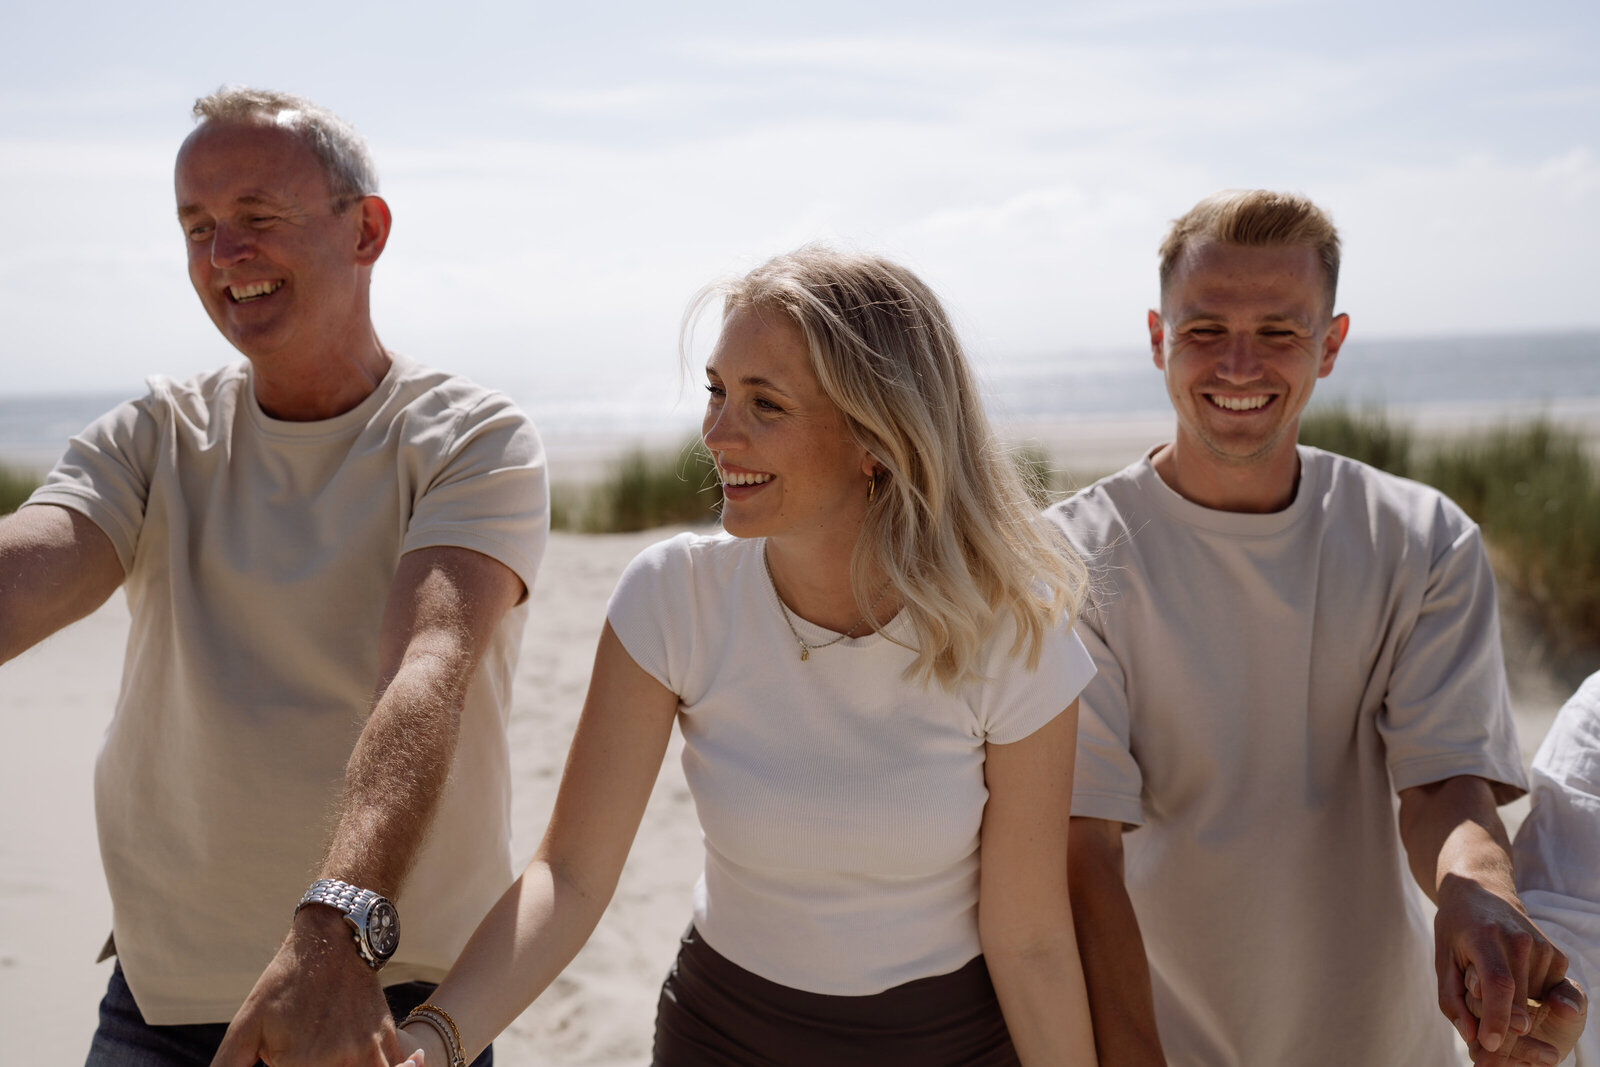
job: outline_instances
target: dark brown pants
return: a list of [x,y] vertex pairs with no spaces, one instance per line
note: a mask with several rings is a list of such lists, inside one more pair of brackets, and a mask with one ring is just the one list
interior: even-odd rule
[[737,966],[707,945],[692,926],[683,937],[680,952],[664,984],[658,1004],[653,1060],[654,1067],[1015,1067],[1018,1063],[982,955],[953,973],[917,980],[869,996],[834,996],[801,991],[773,983]]

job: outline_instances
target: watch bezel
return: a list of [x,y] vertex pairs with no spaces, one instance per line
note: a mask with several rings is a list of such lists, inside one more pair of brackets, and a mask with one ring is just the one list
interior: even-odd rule
[[[399,946],[400,928],[397,908],[386,897],[378,896],[367,903],[362,921],[362,941],[373,959],[381,965],[391,959]],[[383,916],[390,918],[386,927],[382,921]]]

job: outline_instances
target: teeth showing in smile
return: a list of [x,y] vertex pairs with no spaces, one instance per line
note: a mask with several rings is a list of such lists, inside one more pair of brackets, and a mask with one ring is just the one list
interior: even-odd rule
[[770,474],[760,473],[744,473],[722,472],[722,481],[723,485],[738,486],[763,484],[771,480],[774,476]]
[[279,289],[285,283],[279,281],[264,281],[242,286],[229,286],[228,291],[233,300],[237,303],[245,303],[271,294]]
[[1209,399],[1217,406],[1232,411],[1245,411],[1258,409],[1262,407],[1269,401],[1270,397],[1266,395],[1243,397],[1210,394]]

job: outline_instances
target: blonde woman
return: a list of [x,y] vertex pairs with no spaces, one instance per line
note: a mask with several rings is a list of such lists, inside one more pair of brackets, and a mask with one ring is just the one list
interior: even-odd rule
[[401,1032],[401,1045],[439,1067],[480,1050],[555,978],[587,939],[613,892],[676,720],[685,738],[684,767],[705,835],[705,864],[688,930],[659,1002],[653,1062],[661,1067],[768,1064],[905,1065],[1093,1064],[1092,1031],[1066,888],[1067,831],[1079,692],[1094,669],[1069,626],[1083,586],[1083,566],[1038,525],[1014,467],[993,441],[964,355],[936,297],[908,270],[878,258],[807,247],[701,295],[724,300],[720,336],[705,369],[709,397],[702,430],[723,482],[722,534],[684,534],[649,548],[629,566],[612,597],[584,708],[546,835],[528,869],[484,920],[445,983]]

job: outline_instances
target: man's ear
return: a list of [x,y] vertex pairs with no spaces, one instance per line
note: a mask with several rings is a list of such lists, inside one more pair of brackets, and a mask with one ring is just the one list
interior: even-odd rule
[[359,265],[372,266],[383,252],[392,227],[392,215],[386,202],[378,195],[369,195],[364,197],[355,205],[358,212],[360,225],[356,250],[356,259]]
[[1323,345],[1318,371],[1318,378],[1327,377],[1331,372],[1348,332],[1350,322],[1348,314],[1340,314],[1333,317],[1324,336]]
[[1149,333],[1153,362],[1157,369],[1164,370],[1164,326],[1160,312],[1154,308],[1147,312],[1147,326]]

